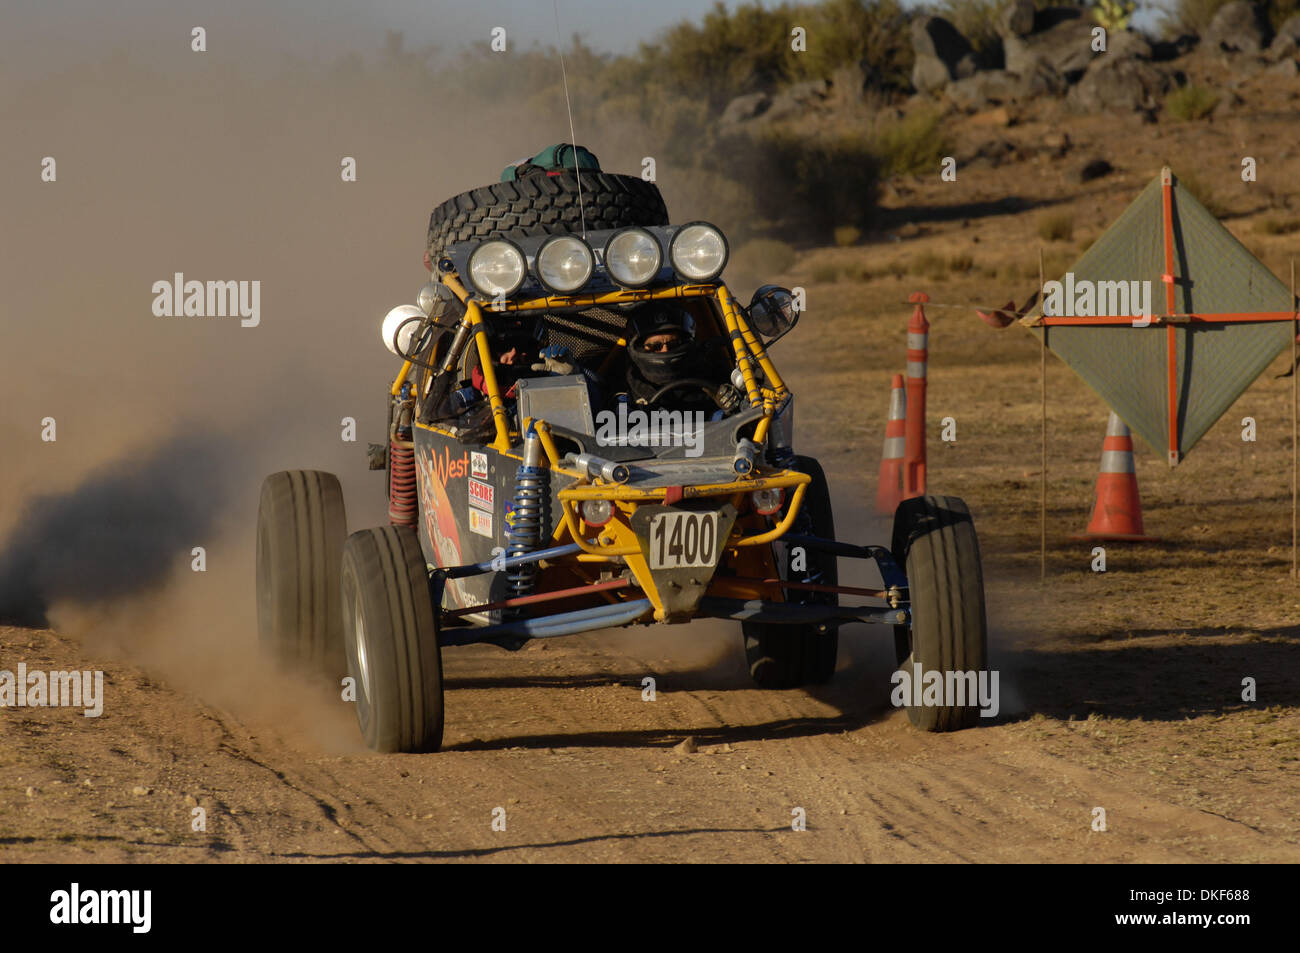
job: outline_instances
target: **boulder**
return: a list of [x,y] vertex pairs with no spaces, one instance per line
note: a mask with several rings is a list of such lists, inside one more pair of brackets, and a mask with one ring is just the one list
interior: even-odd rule
[[1077,81],[1097,56],[1092,49],[1092,29],[1094,24],[1077,16],[1063,19],[1050,28],[1025,36],[1007,36],[1003,41],[1006,70],[1025,76],[1043,65],[1059,74],[1068,82]]
[[1033,31],[1035,23],[1035,8],[1033,0],[1012,0],[1003,9],[999,19],[1002,35],[1026,36]]
[[[934,16],[920,16],[911,21],[911,40],[916,59],[913,74],[913,86],[923,92],[938,89],[949,80],[967,77],[974,74],[978,65],[973,50],[966,38],[947,20]],[[947,76],[941,83],[935,61],[944,66]]]
[[1090,113],[1144,110],[1152,110],[1158,107],[1164,95],[1171,87],[1170,77],[1163,71],[1139,59],[1113,59],[1103,56],[1090,66],[1076,86],[1070,90],[1068,101],[1071,107],[1077,111]]
[[830,84],[825,78],[796,83],[780,91],[772,97],[770,106],[764,114],[764,119],[778,120],[805,113],[826,99],[830,91]]
[[914,64],[911,79],[912,86],[920,93],[928,93],[943,89],[952,79],[952,75],[946,65],[936,57],[917,53]]
[[1300,14],[1293,14],[1278,29],[1277,36],[1282,37],[1286,36],[1300,41]]
[[1108,33],[1106,50],[1107,56],[1122,58],[1134,58],[1149,60],[1153,58],[1153,52],[1152,47],[1142,35],[1129,29],[1124,31],[1112,31]]
[[1293,37],[1287,35],[1279,34],[1270,45],[1265,54],[1266,58],[1273,62],[1278,62],[1293,59],[1300,55],[1300,41]]
[[1270,60],[1277,61],[1288,59],[1294,59],[1300,55],[1300,15],[1294,15],[1283,23],[1267,50],[1267,55]]
[[1029,74],[1021,75],[1002,70],[981,71],[970,77],[954,81],[946,87],[945,94],[955,105],[964,110],[974,112],[986,110],[999,105],[1023,103],[1046,96],[1056,96],[1065,92],[1065,85],[1059,74],[1038,64]]
[[723,111],[718,121],[720,126],[727,126],[734,125],[754,119],[764,114],[772,106],[772,99],[767,93],[757,92],[734,97],[728,104]]
[[1262,9],[1244,0],[1232,0],[1216,12],[1203,38],[1203,44],[1208,48],[1231,53],[1260,53],[1267,47],[1270,36],[1270,28]]

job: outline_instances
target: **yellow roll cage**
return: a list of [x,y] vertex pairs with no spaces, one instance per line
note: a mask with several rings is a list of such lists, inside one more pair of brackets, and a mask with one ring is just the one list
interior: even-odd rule
[[[575,482],[557,493],[563,514],[554,534],[555,543],[572,542],[580,546],[579,562],[625,560],[654,606],[656,618],[663,618],[663,606],[642,551],[626,518],[639,504],[662,502],[668,495],[667,487],[641,488],[606,483],[564,463],[545,420],[523,420],[521,431],[511,431],[492,361],[484,312],[511,313],[574,310],[674,299],[712,298],[723,318],[750,407],[764,410],[756,424],[753,442],[762,446],[774,417],[789,396],[789,390],[725,283],[669,286],[642,290],[622,289],[594,294],[558,295],[503,301],[484,299],[469,292],[454,271],[442,273],[440,280],[466,308],[460,326],[473,335],[496,434],[490,446],[504,455],[519,459],[521,454],[511,451],[512,441],[534,424],[541,440],[550,470]],[[745,536],[737,523],[725,547],[732,550],[771,543],[789,530],[798,514],[811,477],[798,471],[787,470],[725,482],[682,486],[680,498],[727,497],[738,508],[745,495],[766,487],[794,491],[785,516],[770,530]],[[589,499],[611,500],[621,516],[601,527],[595,544],[590,542],[576,504]],[[391,386],[391,395],[397,398],[415,363],[406,359]],[[432,424],[417,423],[418,428],[446,432]],[[760,368],[766,384],[760,382],[754,366]]]

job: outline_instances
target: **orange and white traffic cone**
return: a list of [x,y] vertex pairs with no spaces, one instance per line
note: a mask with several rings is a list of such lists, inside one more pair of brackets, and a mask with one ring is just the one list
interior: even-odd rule
[[1143,525],[1131,435],[1128,427],[1113,411],[1109,418],[1096,490],[1096,500],[1091,520],[1082,538],[1119,541],[1155,541],[1154,537],[1145,536]]
[[882,515],[892,515],[903,498],[903,465],[906,424],[906,392],[903,374],[895,374],[892,380],[890,401],[876,499],[876,509]]

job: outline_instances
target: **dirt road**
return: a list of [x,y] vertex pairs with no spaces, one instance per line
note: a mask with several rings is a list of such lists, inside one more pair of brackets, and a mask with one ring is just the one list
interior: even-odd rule
[[[480,646],[446,652],[448,727],[446,751],[432,756],[378,756],[362,750],[349,707],[323,686],[281,685],[280,703],[246,716],[204,701],[120,660],[86,658],[79,644],[48,630],[0,629],[0,659],[24,658],[30,669],[104,668],[108,673],[103,716],[93,719],[65,708],[7,709],[0,755],[0,857],[5,861],[792,861],[1296,861],[1300,856],[1295,768],[1295,710],[1179,712],[1179,698],[1233,655],[1264,669],[1296,650],[1292,640],[1232,636],[1170,636],[1086,646],[1045,643],[1004,630],[993,657],[1012,705],[993,726],[950,735],[921,735],[887,704],[889,656],[860,637],[842,656],[839,678],[823,692],[760,692],[750,687],[734,631],[701,625],[663,635],[630,632],[535,643],[515,655]],[[1105,808],[1107,831],[1091,831],[1096,807]],[[642,700],[645,676],[656,678],[655,701]],[[1075,721],[1070,709],[1086,707],[1106,713]],[[1144,677],[1163,687],[1139,702]],[[195,807],[205,811],[206,831],[192,830]],[[791,829],[801,807],[808,830]],[[1088,702],[1070,698],[1086,683]]]

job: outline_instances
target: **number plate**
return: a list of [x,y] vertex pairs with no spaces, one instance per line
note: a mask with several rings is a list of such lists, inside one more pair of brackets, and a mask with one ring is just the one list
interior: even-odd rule
[[710,567],[715,564],[719,541],[719,515],[715,512],[678,511],[657,514],[651,519],[649,539],[649,565],[652,570],[698,567]]

